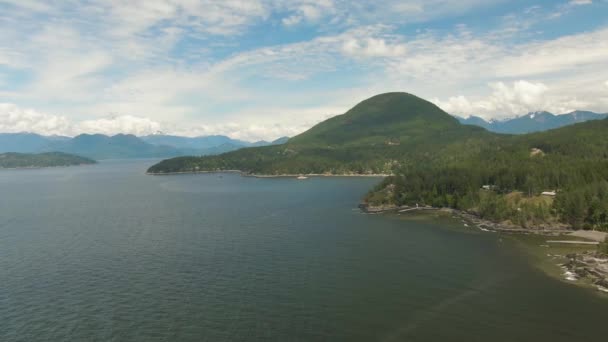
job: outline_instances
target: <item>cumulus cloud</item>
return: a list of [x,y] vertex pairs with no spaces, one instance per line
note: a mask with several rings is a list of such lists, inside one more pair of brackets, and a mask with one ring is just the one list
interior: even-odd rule
[[23,109],[16,105],[9,103],[0,103],[0,132],[16,133],[23,132],[34,132],[49,135],[63,135],[71,132],[71,123],[66,117],[53,115],[39,112],[32,109]]
[[11,133],[27,132],[36,133],[44,135],[58,135],[71,136],[83,133],[97,133],[110,135],[121,133],[140,135],[150,134],[160,130],[161,126],[158,122],[153,121],[149,119],[128,115],[80,121],[76,123],[64,116],[45,113],[37,111],[33,109],[25,109],[10,103],[0,103],[0,132]]
[[[603,85],[608,76],[608,28],[600,25],[595,30],[553,38],[537,34],[544,27],[500,21],[495,27],[469,31],[465,25],[448,28],[430,22],[428,31],[402,30],[404,23],[413,27],[420,22],[462,14],[497,2],[484,0],[389,0],[385,1],[289,0],[170,0],[92,0],[85,3],[35,0],[21,1],[10,0],[0,15],[0,96],[5,101],[49,111],[39,104],[52,104],[52,111],[66,116],[56,116],[33,111],[38,116],[32,120],[21,114],[19,124],[2,116],[0,130],[36,130],[42,133],[56,132],[145,133],[157,130],[181,132],[190,135],[223,133],[253,139],[295,134],[326,113],[341,113],[337,111],[298,112],[301,108],[337,107],[379,92],[401,90],[436,100],[456,113],[495,116],[518,115],[527,111],[596,108],[605,112],[608,101]],[[241,34],[248,39],[259,31],[257,24],[276,31],[290,25],[290,32],[273,36],[268,46],[261,46],[266,40],[240,45]],[[540,18],[559,6],[546,4],[533,7]],[[299,25],[306,26],[304,35],[292,35]],[[577,7],[565,0],[561,3],[574,11]],[[282,106],[274,113],[269,106]],[[522,12],[512,14],[516,17],[528,15]],[[119,113],[106,119],[107,113]],[[583,5],[589,1],[572,1]]]
[[[121,133],[142,136],[160,132],[191,137],[220,134],[247,141],[270,140],[285,136],[294,136],[304,131],[313,125],[329,117],[327,111],[341,112],[341,109],[313,109],[297,111],[282,121],[275,120],[280,115],[272,114],[260,122],[228,122],[204,124],[189,124],[161,123],[149,118],[130,115],[123,115],[79,121],[71,120],[64,116],[44,113],[31,109],[25,109],[10,103],[0,103],[0,133],[16,133],[27,132],[48,135],[74,136],[82,133],[113,135]],[[305,116],[309,118],[299,123],[295,123],[289,118],[294,116]],[[278,113],[284,110],[276,109],[271,113]],[[326,113],[319,116],[318,113]]]
[[561,113],[575,109],[569,107],[573,102],[572,98],[555,102],[555,98],[550,93],[550,88],[542,82],[532,82],[520,80],[509,84],[501,82],[492,83],[488,86],[493,90],[489,96],[472,100],[462,95],[449,98],[446,102],[436,99],[433,100],[437,105],[449,113],[464,116],[474,115],[486,118],[499,118],[510,117],[525,114],[532,111],[545,110]]

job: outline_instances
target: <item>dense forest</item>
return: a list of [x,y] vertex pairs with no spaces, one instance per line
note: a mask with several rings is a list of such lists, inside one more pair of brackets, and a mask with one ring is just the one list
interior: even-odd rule
[[0,168],[33,168],[48,167],[67,166],[89,164],[97,163],[94,160],[74,155],[58,152],[49,152],[47,153],[34,154],[20,153],[4,153],[0,154]]
[[[238,170],[246,173],[275,175],[288,174],[391,174],[364,198],[371,205],[428,205],[438,207],[449,207],[470,211],[493,221],[506,221],[526,227],[561,224],[577,228],[608,229],[608,120],[582,123],[549,131],[517,136],[492,133],[482,128],[464,125],[431,103],[407,93],[389,93],[375,96],[360,103],[346,113],[327,120],[281,145],[257,148],[249,148],[212,157],[183,157],[166,160],[151,167],[148,172],[156,174],[179,172]],[[556,196],[542,196],[541,192],[555,192]]]
[[[608,138],[605,133],[608,129],[608,120],[594,123],[585,123],[547,132],[521,136],[503,136],[497,144],[486,144],[478,147],[478,153],[463,155],[454,152],[440,157],[412,160],[395,170],[394,175],[387,178],[366,196],[365,200],[372,205],[427,205],[437,207],[449,207],[473,212],[484,218],[498,222],[507,221],[525,227],[533,227],[561,223],[576,228],[608,230]],[[543,192],[555,192],[555,196],[542,196]]]

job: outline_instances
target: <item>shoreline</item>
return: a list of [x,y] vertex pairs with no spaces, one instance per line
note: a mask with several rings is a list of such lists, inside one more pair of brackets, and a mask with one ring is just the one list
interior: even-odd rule
[[488,231],[509,233],[530,235],[531,234],[549,236],[555,236],[564,235],[581,238],[595,242],[603,242],[608,236],[608,232],[577,230],[564,226],[564,228],[525,228],[518,226],[495,222],[481,218],[475,214],[451,208],[442,208],[427,206],[421,207],[399,206],[389,206],[371,207],[363,202],[358,208],[365,214],[401,213],[431,211],[439,211],[452,214],[462,219],[467,224],[474,226],[483,231]]
[[160,173],[150,172],[146,172],[145,175],[158,176],[169,176],[173,175],[196,174],[219,174],[226,173],[230,174],[235,173],[239,174],[243,177],[264,178],[296,178],[301,176],[310,177],[374,177],[378,178],[392,176],[389,174],[317,174],[313,173],[305,174],[280,174],[276,175],[258,174],[252,174],[248,173],[238,170],[218,170],[214,171],[189,171],[167,172]]
[[35,170],[39,169],[58,168],[64,168],[82,166],[88,166],[97,164],[97,162],[93,163],[84,163],[80,164],[64,165],[41,166],[37,166],[15,167],[0,167],[0,170]]

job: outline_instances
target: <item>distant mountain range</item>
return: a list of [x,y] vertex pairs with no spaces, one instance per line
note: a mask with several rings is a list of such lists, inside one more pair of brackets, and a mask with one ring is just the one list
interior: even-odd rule
[[472,116],[465,118],[455,116],[462,124],[479,126],[498,133],[517,134],[522,134],[549,130],[566,126],[577,123],[593,120],[600,120],[608,117],[608,114],[602,114],[586,111],[574,111],[570,113],[558,115],[544,111],[538,111],[514,118],[502,120],[493,120],[487,121],[480,117],[476,116]]
[[219,135],[195,137],[184,137],[159,134],[140,137],[122,134],[111,136],[99,134],[82,134],[73,138],[60,136],[45,136],[32,133],[0,133],[0,153],[8,152],[27,153],[39,153],[53,151],[68,153],[95,159],[136,158],[162,158],[189,155],[212,155],[236,150],[241,148],[273,145],[285,143],[288,138],[284,137],[271,142],[264,141],[248,142]]

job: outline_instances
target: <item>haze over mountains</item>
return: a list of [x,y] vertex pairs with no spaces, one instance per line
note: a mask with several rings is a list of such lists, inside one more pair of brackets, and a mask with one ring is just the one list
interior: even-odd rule
[[229,138],[225,136],[183,137],[160,134],[137,137],[133,135],[119,134],[112,136],[97,134],[82,134],[73,138],[60,136],[44,136],[32,133],[0,133],[0,152],[35,153],[54,151],[69,153],[95,159],[132,158],[165,158],[186,155],[210,155],[227,152],[246,147],[263,146],[284,143],[288,138],[281,138],[271,142],[264,141],[248,142]]
[[544,111],[537,111],[518,117],[502,120],[493,120],[487,121],[480,117],[476,116],[470,116],[466,118],[455,116],[462,124],[479,126],[498,133],[517,134],[522,134],[543,131],[558,128],[577,123],[593,120],[600,120],[608,117],[608,114],[602,114],[586,111],[575,111],[565,114],[558,115]]
[[[33,133],[0,133],[0,152],[37,153],[55,151],[69,153],[95,159],[130,158],[165,158],[192,155],[198,156],[215,155],[233,151],[246,147],[257,147],[287,143],[288,138],[284,137],[273,141],[265,141],[249,142],[220,135],[190,137],[167,135],[162,133],[138,137],[133,135],[119,134],[112,136],[97,134],[82,134],[73,138],[62,136],[45,136]],[[465,118],[453,116],[462,124],[482,127],[492,132],[512,134],[522,134],[543,131],[557,128],[591,120],[598,120],[608,117],[608,114],[601,114],[585,111],[575,111],[567,114],[557,115],[544,111],[540,111],[510,119],[487,121],[477,116],[472,116]],[[300,135],[297,140],[301,140]]]

